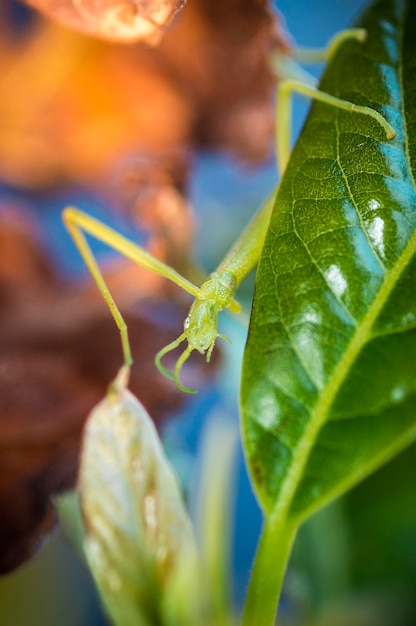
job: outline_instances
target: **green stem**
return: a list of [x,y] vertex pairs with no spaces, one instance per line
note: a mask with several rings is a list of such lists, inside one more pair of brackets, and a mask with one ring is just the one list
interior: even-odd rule
[[220,417],[214,417],[209,422],[203,438],[201,477],[199,488],[199,498],[197,504],[197,528],[201,553],[210,591],[212,607],[212,622],[217,626],[231,626],[231,607],[229,586],[230,570],[231,522],[233,502],[232,498],[238,435],[238,429],[236,425]]
[[282,586],[285,572],[297,530],[297,525],[288,523],[284,516],[272,514],[265,521],[252,572],[243,614],[242,626],[274,626]]

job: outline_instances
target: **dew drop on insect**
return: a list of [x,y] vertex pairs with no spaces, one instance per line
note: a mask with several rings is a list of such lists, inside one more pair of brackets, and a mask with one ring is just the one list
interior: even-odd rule
[[184,324],[184,328],[185,330],[189,329],[190,325],[190,318],[189,316],[185,319]]

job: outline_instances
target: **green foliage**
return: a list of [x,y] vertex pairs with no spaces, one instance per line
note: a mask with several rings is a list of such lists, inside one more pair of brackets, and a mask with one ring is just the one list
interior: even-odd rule
[[313,623],[320,626],[329,623],[333,626],[346,623],[347,618],[354,610],[367,617],[351,617],[349,624],[376,624],[380,626],[405,626],[416,622],[414,583],[416,576],[416,555],[415,540],[416,518],[416,495],[414,487],[416,478],[415,447],[414,443],[346,494],[311,517],[300,529],[291,562],[286,590],[301,616],[300,623]]
[[414,598],[414,582],[416,578],[416,549],[415,540],[416,518],[416,492],[414,487],[416,480],[416,466],[415,461],[416,443],[358,485],[345,497],[344,510],[350,531],[350,540],[349,544],[352,582],[359,588],[381,584],[384,588],[391,587],[409,590]]
[[279,191],[258,269],[250,331],[245,354],[242,384],[242,405],[245,444],[253,481],[263,509],[297,524],[319,507],[341,493],[412,441],[416,431],[416,299],[413,293],[416,275],[416,198],[413,174],[416,155],[416,119],[414,74],[416,62],[416,5],[409,0],[380,0],[366,14],[360,24],[369,32],[365,44],[350,41],[344,44],[326,69],[320,89],[333,95],[378,110],[398,132],[394,141],[387,141],[380,127],[371,119],[319,103],[314,104],[304,130],[294,150]]

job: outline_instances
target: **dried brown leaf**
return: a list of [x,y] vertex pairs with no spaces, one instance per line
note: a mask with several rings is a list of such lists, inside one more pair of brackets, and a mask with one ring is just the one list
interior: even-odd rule
[[114,41],[124,42],[143,41],[151,43],[157,43],[174,15],[184,4],[187,0],[25,0],[27,4],[32,6],[61,23],[72,28],[91,35]]
[[145,152],[159,152],[176,149],[187,144],[191,111],[187,101],[161,68],[152,51],[142,47],[122,47],[89,40],[55,25],[42,23],[25,41],[23,47],[17,46],[10,55],[0,56],[0,172],[3,178],[16,185],[28,187],[44,187],[64,181],[91,183],[106,179],[128,157]]
[[193,101],[196,114],[193,130],[194,141],[199,145],[220,146],[231,151],[244,161],[258,162],[268,156],[272,145],[274,118],[271,95],[275,80],[268,62],[268,56],[274,48],[289,52],[289,42],[276,14],[271,12],[269,0],[195,0],[186,7],[172,30],[168,32],[160,47],[160,51],[174,76],[186,85]]
[[256,162],[269,155],[273,144],[273,116],[271,97],[274,81],[267,59],[268,54],[274,47],[287,47],[286,39],[265,0],[194,0],[188,3],[158,48],[151,49],[143,45],[117,46],[91,40],[61,28],[52,22],[41,21],[21,40],[5,48],[0,56],[0,175],[14,184],[34,187],[60,183],[64,180],[89,183],[106,179],[129,158],[148,152],[188,151],[201,145],[225,148],[245,161]]

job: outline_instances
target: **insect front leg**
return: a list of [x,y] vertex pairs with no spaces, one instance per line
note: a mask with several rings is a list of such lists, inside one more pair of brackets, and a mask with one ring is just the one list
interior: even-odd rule
[[148,252],[101,222],[74,208],[70,207],[63,211],[63,220],[65,225],[94,279],[108,306],[120,332],[125,365],[130,366],[132,362],[127,326],[107,286],[97,262],[85,237],[84,232],[101,241],[136,263],[164,277],[173,282],[195,297],[200,297],[200,289],[187,280],[172,268],[156,258]]
[[125,365],[129,368],[133,361],[132,358],[130,345],[128,337],[128,329],[125,321],[111,294],[95,258],[77,220],[77,214],[76,210],[66,209],[63,214],[63,220],[67,229],[77,248],[87,266],[112,314],[120,333],[124,360]]

